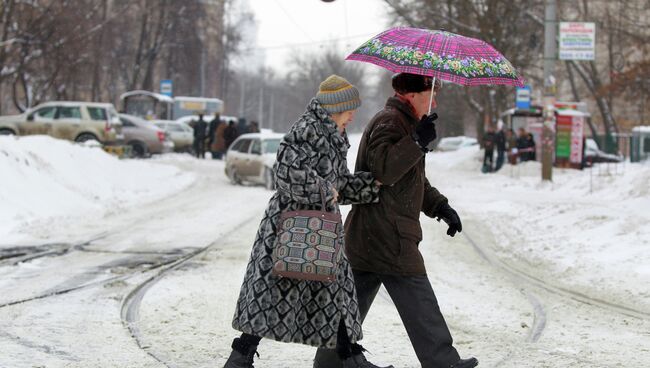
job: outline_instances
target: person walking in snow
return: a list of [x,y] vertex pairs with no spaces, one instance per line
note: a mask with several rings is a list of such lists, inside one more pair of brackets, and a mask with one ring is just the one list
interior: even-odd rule
[[[345,130],[361,103],[358,90],[342,77],[332,75],[321,83],[317,95],[309,103],[306,110],[281,141],[274,170],[277,191],[270,200],[255,240],[237,303],[232,325],[234,329],[241,331],[243,335],[233,340],[231,353],[224,368],[253,368],[253,359],[262,338],[298,343],[335,350],[344,368],[378,368],[366,360],[358,341],[362,338],[361,321],[351,268],[346,257],[342,254],[335,281],[329,283],[276,277],[272,273],[272,252],[275,245],[280,214],[285,211],[321,208],[321,189],[325,191],[327,211],[339,213],[339,205],[377,202],[380,183],[368,172],[349,173],[346,158],[349,144]],[[344,249],[343,234],[340,239]]]
[[[460,359],[428,278],[423,259],[418,246],[423,237],[419,219],[421,212],[430,217],[444,220],[448,226],[447,234],[452,237],[463,228],[457,212],[448,204],[448,199],[431,186],[425,175],[425,155],[429,152],[427,145],[436,138],[435,124],[436,114],[427,115],[430,107],[437,107],[436,99],[430,100],[432,93],[437,94],[442,86],[437,80],[432,92],[433,78],[401,72],[393,77],[391,84],[396,94],[387,100],[384,109],[377,113],[365,128],[359,147],[355,170],[368,171],[382,183],[378,202],[353,205],[345,223],[346,254],[352,267],[362,321],[368,312],[381,286],[385,287],[398,311],[422,368],[470,368],[479,364],[475,358]],[[340,360],[332,350],[318,349],[313,368],[338,368],[342,366]]]
[[199,114],[199,118],[197,122],[193,125],[194,135],[194,140],[193,144],[196,157],[199,158],[205,158],[205,140],[206,136],[207,124],[203,118],[203,114]]

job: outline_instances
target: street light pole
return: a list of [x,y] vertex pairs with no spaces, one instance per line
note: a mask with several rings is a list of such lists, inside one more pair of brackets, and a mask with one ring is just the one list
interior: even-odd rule
[[545,17],[544,28],[545,32],[544,47],[544,62],[543,67],[544,79],[543,122],[541,143],[542,153],[542,180],[548,181],[552,181],[553,155],[555,147],[554,141],[555,121],[555,109],[556,79],[554,75],[555,63],[557,57],[556,52],[556,38],[557,30],[556,7],[556,0],[545,0]]

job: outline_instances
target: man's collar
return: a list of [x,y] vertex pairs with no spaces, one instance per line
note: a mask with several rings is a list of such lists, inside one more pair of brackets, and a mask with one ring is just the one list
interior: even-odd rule
[[402,95],[396,93],[394,96],[389,98],[386,105],[397,109],[415,121],[418,121],[415,109],[411,103]]

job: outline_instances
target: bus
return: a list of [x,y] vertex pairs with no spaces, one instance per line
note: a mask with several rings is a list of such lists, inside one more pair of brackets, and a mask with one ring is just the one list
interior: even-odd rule
[[177,96],[173,98],[163,94],[142,90],[135,90],[124,93],[120,96],[121,106],[121,111],[127,114],[137,116],[149,120],[175,120],[181,117],[185,116],[201,114],[208,115],[212,115],[216,113],[222,114],[224,109],[224,105],[222,100],[216,98]]

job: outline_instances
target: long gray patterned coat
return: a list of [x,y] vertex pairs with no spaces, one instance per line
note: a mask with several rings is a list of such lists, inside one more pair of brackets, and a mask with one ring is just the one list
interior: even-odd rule
[[[335,282],[328,283],[280,278],[271,274],[272,264],[272,251],[275,243],[277,226],[280,214],[286,210],[322,208],[319,184],[325,185],[328,211],[339,211],[338,204],[369,203],[378,201],[378,187],[370,173],[363,172],[352,174],[348,171],[346,159],[349,144],[346,136],[339,133],[335,124],[316,99],[312,99],[306,111],[285,136],[280,145],[274,169],[277,191],[270,200],[258,231],[239,296],[233,321],[233,328],[249,334],[285,342],[294,342],[320,347],[335,348],[339,323],[342,319],[345,324],[350,341],[354,343],[362,338],[361,324],[351,268],[347,258],[343,255]],[[339,193],[338,203],[333,201],[334,189]]]

